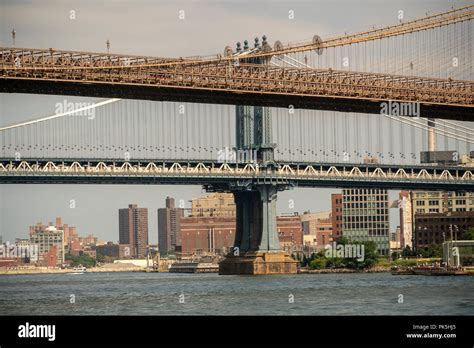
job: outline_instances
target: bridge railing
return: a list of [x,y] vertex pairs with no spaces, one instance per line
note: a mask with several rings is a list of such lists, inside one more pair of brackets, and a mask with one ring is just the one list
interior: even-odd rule
[[348,179],[417,181],[434,182],[463,182],[474,186],[474,171],[469,168],[447,169],[443,170],[426,168],[400,168],[396,170],[383,167],[345,166],[341,168],[334,166],[327,167],[312,165],[307,165],[302,167],[286,164],[274,169],[262,169],[256,164],[248,164],[239,166],[227,163],[219,163],[207,164],[203,163],[187,164],[178,162],[163,164],[151,162],[143,164],[133,164],[128,162],[109,164],[102,162],[94,164],[82,164],[78,162],[67,164],[49,161],[42,164],[23,161],[19,162],[0,162],[0,183],[2,176],[121,176],[166,176],[175,177],[179,176],[214,177],[253,178],[278,178],[290,180],[330,178],[343,180]]

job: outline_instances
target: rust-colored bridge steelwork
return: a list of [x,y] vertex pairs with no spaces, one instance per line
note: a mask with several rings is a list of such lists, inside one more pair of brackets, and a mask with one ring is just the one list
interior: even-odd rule
[[407,34],[469,20],[474,16],[473,4],[462,8],[389,27],[322,41],[317,39],[312,42],[285,46],[277,44],[273,50],[268,44],[258,51],[239,54],[227,50],[223,56],[180,58],[164,58],[34,49],[0,48],[0,92],[50,94],[207,103],[217,104],[254,105],[329,110],[369,113],[381,113],[381,102],[394,101],[405,103],[420,103],[420,117],[438,118],[468,121],[473,120],[474,102],[474,82],[466,81],[385,74],[274,66],[267,64],[248,64],[254,59],[343,45]]

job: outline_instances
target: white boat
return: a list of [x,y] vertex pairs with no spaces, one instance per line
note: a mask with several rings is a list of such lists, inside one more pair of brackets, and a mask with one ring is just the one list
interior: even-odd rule
[[83,265],[79,265],[73,268],[73,272],[69,273],[72,274],[83,274],[87,271],[86,267],[82,266]]

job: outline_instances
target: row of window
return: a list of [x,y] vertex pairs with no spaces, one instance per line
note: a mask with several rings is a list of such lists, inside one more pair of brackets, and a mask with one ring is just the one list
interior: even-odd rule
[[345,212],[344,216],[359,215],[376,215],[374,214],[381,215],[388,215],[388,209],[349,209]]
[[372,216],[374,215],[368,215],[364,216],[344,216],[344,222],[373,222],[378,221],[376,222],[383,221],[388,221],[388,216],[384,215]]
[[385,189],[343,189],[343,195],[356,195],[365,194],[363,195],[372,194],[385,194],[387,193]]
[[[442,192],[416,192],[415,195],[415,197],[419,198],[428,197],[441,197],[445,194]],[[449,191],[451,192],[447,192],[447,196],[450,197],[456,196],[459,197],[463,197],[472,196],[473,194],[469,192],[470,193],[462,192],[455,192]]]
[[388,201],[388,195],[381,195],[379,196],[345,196],[344,199],[343,203],[350,202],[355,202],[378,201]]
[[469,225],[453,225],[449,224],[451,225],[431,225],[428,227],[418,226],[418,230],[420,231],[425,230],[435,230],[435,232],[433,233],[438,233],[436,230],[446,231],[450,231],[451,228],[454,231],[465,231]]
[[344,204],[344,209],[346,210],[352,208],[382,208],[387,207],[387,202],[374,202],[372,203],[360,203]]
[[[380,229],[374,230],[368,229],[370,230],[366,230],[366,234],[367,233],[369,237],[382,236],[388,236],[388,229],[386,230]],[[352,232],[348,229],[348,228],[344,227],[344,233]],[[354,227],[357,228],[365,228],[363,227]],[[356,238],[355,236],[351,238]]]
[[[377,224],[357,223],[353,223],[351,224],[344,224],[344,231],[346,232],[350,232],[351,230],[362,229],[368,229],[370,235],[370,231],[376,231],[380,233],[382,229],[383,234],[381,235],[385,235],[386,229],[388,229],[388,224]],[[376,234],[379,235],[381,234]]]
[[[447,212],[459,212],[474,211],[474,208],[472,208],[468,209],[463,207],[461,208],[453,208],[447,209]],[[444,211],[444,210],[442,211],[438,208],[429,208],[428,211],[428,213],[439,213]],[[424,209],[416,209],[415,213],[418,214],[425,214],[427,211]]]
[[[437,205],[447,206],[445,205],[452,206],[454,201],[456,205],[466,205],[468,201],[465,199],[457,199],[455,200],[442,201],[440,200],[428,200],[428,205],[431,206],[439,206]],[[417,202],[416,200],[416,206],[425,206],[426,201],[422,200],[418,200]],[[474,205],[474,200],[470,200],[469,203],[470,205]]]

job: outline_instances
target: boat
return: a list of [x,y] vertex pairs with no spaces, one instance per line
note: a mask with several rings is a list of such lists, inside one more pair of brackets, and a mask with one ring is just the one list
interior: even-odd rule
[[173,263],[169,269],[169,273],[218,273],[219,269],[219,265],[217,263],[203,262],[189,262],[185,263]]
[[464,275],[474,275],[474,273],[462,267],[435,266],[431,266],[423,265],[425,266],[403,267],[398,267],[396,266],[391,268],[392,275],[417,275],[440,276],[446,276],[457,275],[455,276]]
[[86,267],[82,266],[83,265],[79,265],[73,268],[73,272],[69,273],[72,274],[83,274],[87,271]]
[[469,273],[464,270],[463,267],[447,267],[431,266],[433,267],[425,266],[421,266],[419,267],[414,267],[414,270],[415,274],[425,275],[438,276],[464,275],[468,275]]

